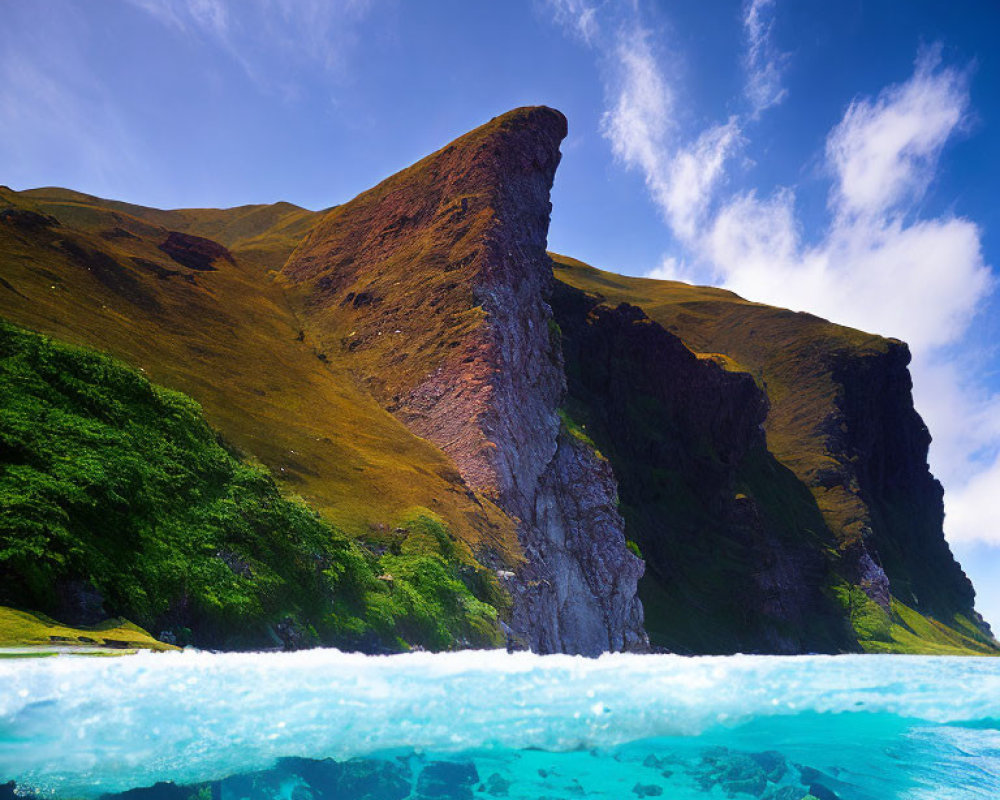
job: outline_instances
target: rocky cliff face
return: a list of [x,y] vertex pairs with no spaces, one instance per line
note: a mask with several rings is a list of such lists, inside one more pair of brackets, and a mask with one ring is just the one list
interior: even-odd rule
[[642,589],[650,636],[658,645],[682,652],[760,651],[786,653],[847,647],[847,626],[836,622],[836,610],[822,592],[829,567],[821,548],[822,522],[810,497],[768,454],[762,424],[769,408],[766,396],[748,373],[726,371],[712,359],[696,357],[683,343],[636,307],[624,303],[612,308],[569,286],[558,287],[552,303],[562,332],[569,385],[569,408],[609,460],[621,483],[621,506],[629,534],[638,542],[648,566]]
[[375,395],[410,429],[438,444],[455,462],[467,484],[516,518],[527,563],[512,583],[514,633],[537,651],[594,652],[643,646],[642,612],[634,591],[642,565],[626,548],[621,519],[614,511],[615,483],[610,471],[560,433],[558,410],[564,390],[562,355],[547,299],[552,268],[545,249],[550,206],[548,197],[567,124],[561,114],[543,107],[515,111],[496,119],[330,213],[290,258],[282,273],[303,312],[306,337],[316,340],[321,351],[337,348],[348,352]]
[[[228,442],[263,462],[285,490],[299,495],[363,546],[368,557],[426,556],[509,622],[511,640],[538,650],[588,653],[653,646],[694,653],[831,651],[996,652],[996,644],[974,610],[972,589],[942,537],[941,489],[926,468],[928,433],[913,409],[904,345],[795,312],[752,303],[723,290],[613,275],[545,252],[550,190],[567,122],[550,108],[526,108],[498,117],[343,205],[318,213],[287,205],[161,211],[55,189],[15,192],[0,186],[0,313],[27,327],[108,352],[196,399]],[[238,563],[219,550],[227,574],[242,574]]]
[[860,586],[882,606],[887,608],[890,594],[913,608],[937,618],[948,619],[957,612],[971,613],[975,595],[971,584],[954,557],[941,533],[944,515],[942,487],[929,470],[927,462],[930,434],[911,402],[912,383],[907,368],[911,356],[905,344],[892,341],[883,353],[860,356],[847,352],[834,353],[830,359],[831,375],[840,388],[835,401],[836,412],[827,419],[828,447],[839,465],[827,477],[857,498],[859,542],[848,551],[857,561],[854,569]]

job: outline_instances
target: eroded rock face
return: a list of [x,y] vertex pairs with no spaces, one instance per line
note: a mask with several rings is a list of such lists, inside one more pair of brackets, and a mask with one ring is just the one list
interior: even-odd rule
[[847,630],[822,590],[829,566],[821,554],[822,519],[808,491],[768,453],[762,426],[768,410],[767,396],[748,373],[727,371],[710,358],[698,358],[675,336],[630,304],[607,306],[597,297],[561,284],[553,294],[553,305],[562,330],[569,387],[568,407],[607,457],[619,480],[628,535],[637,541],[646,560],[646,575],[639,589],[646,604],[646,626],[655,645],[683,652],[746,652],[795,653],[812,650],[836,650],[848,647]]
[[605,651],[644,650],[648,645],[637,588],[645,564],[626,548],[624,521],[617,508],[618,488],[609,462],[589,445],[563,429],[558,436],[556,452],[541,480],[535,495],[530,539],[525,540],[531,568],[522,575],[517,587],[514,626],[528,638],[532,650],[540,652],[565,652],[597,655]]
[[550,209],[549,195],[567,122],[559,112],[538,106],[500,116],[327,215],[287,263],[282,273],[307,320],[307,334],[323,348],[339,347],[347,351],[376,397],[413,431],[439,445],[456,463],[466,483],[518,520],[521,545],[528,561],[513,582],[515,634],[536,650],[597,653],[603,650],[640,647],[645,640],[635,587],[642,565],[626,550],[621,521],[612,504],[617,491],[610,469],[560,437],[558,410],[566,387],[559,338],[548,301],[553,272],[545,248]]
[[190,234],[170,230],[166,239],[159,248],[176,262],[190,269],[198,271],[212,271],[216,269],[214,262],[221,259],[233,261],[232,256],[224,246],[212,240]]
[[943,489],[929,470],[927,458],[931,436],[912,402],[912,383],[907,367],[911,358],[906,344],[890,340],[884,352],[861,356],[848,352],[834,353],[829,362],[837,386],[836,411],[828,421],[827,447],[838,463],[836,480],[857,499],[858,545],[847,550],[846,557],[853,560],[858,585],[876,602],[888,609],[890,593],[914,609],[949,622],[958,612],[980,621],[973,608],[975,590],[955,559],[942,533],[944,514]]

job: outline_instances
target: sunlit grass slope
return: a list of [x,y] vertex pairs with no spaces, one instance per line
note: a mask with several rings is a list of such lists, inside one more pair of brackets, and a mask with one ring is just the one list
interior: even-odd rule
[[[384,540],[410,516],[423,510],[439,519],[457,539],[456,559],[472,564],[474,554],[488,554],[498,563],[514,563],[520,557],[512,522],[488,502],[469,492],[450,460],[436,447],[414,435],[373,400],[336,351],[325,352],[307,337],[270,273],[318,216],[287,204],[220,210],[161,211],[101,200],[65,190],[49,189],[20,193],[0,188],[0,315],[29,328],[108,352],[142,370],[150,379],[196,398],[208,420],[235,448],[260,460],[284,489],[300,495],[349,535]],[[183,245],[212,257],[192,260],[168,245],[173,233],[215,236],[218,244],[182,239]]]
[[55,615],[66,606],[66,594],[82,585],[98,593],[104,612],[125,617],[153,630],[168,630],[175,641],[223,647],[294,646],[322,643],[392,650],[412,643],[439,650],[461,644],[496,644],[500,637],[495,609],[472,596],[471,587],[490,600],[493,584],[484,570],[461,569],[447,528],[428,512],[406,520],[397,541],[375,554],[328,524],[303,503],[282,496],[267,471],[232,454],[202,418],[200,408],[187,396],[162,388],[109,357],[0,323],[0,605],[19,605]]
[[63,625],[44,615],[0,606],[0,648],[32,646],[83,646],[112,647],[125,649],[172,650],[175,646],[158,641],[140,627],[122,619],[110,619],[96,625],[80,627]]

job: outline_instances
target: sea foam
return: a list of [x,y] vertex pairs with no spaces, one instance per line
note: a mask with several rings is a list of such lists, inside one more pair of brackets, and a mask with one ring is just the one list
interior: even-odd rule
[[348,759],[402,749],[443,753],[477,750],[579,751],[665,737],[692,737],[723,729],[734,730],[763,719],[820,715],[873,714],[934,724],[959,723],[967,729],[996,728],[1000,715],[1000,660],[885,656],[723,657],[608,655],[595,659],[487,651],[371,657],[328,649],[289,653],[252,654],[171,653],[112,658],[64,657],[0,661],[0,781],[15,780],[21,786],[65,796],[86,797],[169,781],[185,785],[268,768],[284,757]]

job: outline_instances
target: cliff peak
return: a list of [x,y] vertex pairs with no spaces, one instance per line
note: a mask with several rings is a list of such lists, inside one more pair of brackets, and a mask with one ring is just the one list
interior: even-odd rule
[[[291,255],[281,274],[301,304],[310,334],[326,349],[346,350],[375,396],[417,433],[435,442],[453,457],[470,485],[497,499],[502,481],[495,437],[484,420],[502,373],[519,370],[518,362],[502,363],[507,358],[537,358],[540,354],[506,352],[496,332],[506,329],[503,317],[534,318],[545,329],[549,312],[541,296],[552,275],[545,248],[550,207],[549,192],[560,157],[559,144],[567,131],[564,115],[545,107],[526,107],[498,116],[346,203],[331,210]],[[559,394],[561,375],[547,376],[552,396]]]
[[[563,431],[558,412],[565,390],[561,345],[548,300],[553,275],[546,242],[550,211],[549,193],[560,158],[559,145],[567,130],[565,117],[550,108],[520,108],[495,118],[327,214],[289,259],[282,273],[307,325],[306,332],[323,350],[343,353],[377,399],[412,431],[440,446],[454,461],[465,482],[518,522],[518,536],[528,562],[509,587],[515,599],[513,626],[535,650],[591,653],[643,646],[642,612],[634,591],[643,566],[626,548],[614,476],[599,457]],[[594,575],[615,576],[608,581],[594,581]]]

